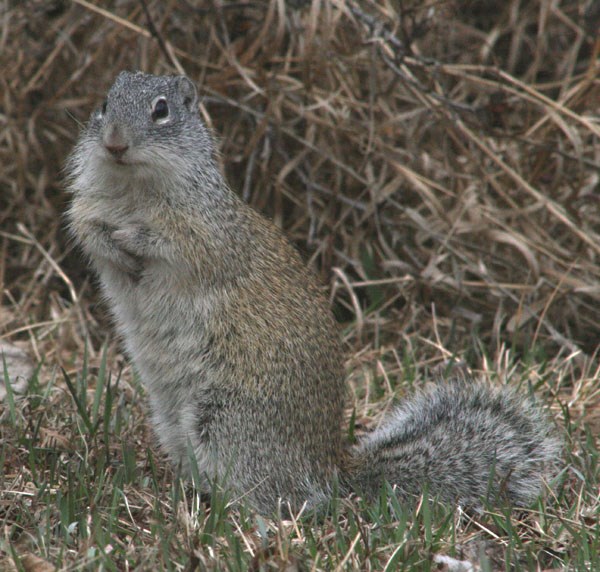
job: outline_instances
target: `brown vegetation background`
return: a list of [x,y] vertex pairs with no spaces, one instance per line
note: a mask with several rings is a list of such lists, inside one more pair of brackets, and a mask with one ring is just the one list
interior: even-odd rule
[[63,216],[68,200],[60,172],[79,129],[121,69],[138,69],[159,74],[186,73],[196,82],[203,97],[202,111],[217,135],[226,177],[242,197],[280,225],[330,287],[332,304],[342,325],[349,355],[368,360],[386,348],[401,362],[404,351],[433,362],[448,353],[461,354],[471,365],[507,346],[523,357],[535,345],[537,360],[571,356],[576,367],[589,368],[596,360],[600,334],[600,94],[597,2],[526,0],[521,1],[289,0],[222,2],[215,0],[3,1],[0,27],[0,332],[5,340],[20,341],[48,364],[72,363],[88,338],[93,353],[111,333],[89,268],[68,240]]

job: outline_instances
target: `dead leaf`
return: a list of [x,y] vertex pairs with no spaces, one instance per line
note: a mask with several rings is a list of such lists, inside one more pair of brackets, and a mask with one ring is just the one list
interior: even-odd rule
[[30,553],[24,555],[20,557],[20,562],[25,572],[54,572],[57,570],[55,566],[50,563],[42,558]]

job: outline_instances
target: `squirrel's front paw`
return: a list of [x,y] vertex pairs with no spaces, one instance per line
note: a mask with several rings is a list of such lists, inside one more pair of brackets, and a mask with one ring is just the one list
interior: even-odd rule
[[98,260],[106,261],[128,274],[137,274],[143,267],[143,262],[141,258],[123,248],[112,236],[115,231],[114,227],[102,221],[85,221],[76,227],[86,251],[94,258]]
[[151,233],[148,229],[141,225],[129,225],[126,227],[112,231],[111,236],[112,240],[117,244],[119,248],[132,255],[139,257],[144,257],[150,254]]
[[140,259],[168,259],[171,254],[170,242],[163,237],[160,233],[141,224],[131,224],[112,231],[111,238],[118,247],[124,251]]

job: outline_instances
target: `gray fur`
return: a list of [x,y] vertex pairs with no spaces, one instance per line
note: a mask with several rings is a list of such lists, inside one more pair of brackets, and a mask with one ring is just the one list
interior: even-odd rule
[[397,407],[375,432],[363,439],[353,451],[357,469],[353,476],[354,486],[370,495],[376,494],[384,480],[394,484],[399,495],[405,498],[419,493],[426,482],[430,493],[442,499],[470,507],[480,507],[482,498],[493,504],[508,503],[525,507],[541,493],[544,479],[547,485],[556,472],[561,445],[546,417],[534,401],[519,394],[513,389],[464,380],[452,380],[438,385],[430,391],[418,394]]
[[[445,497],[474,503],[487,494],[488,467],[495,459],[499,477],[508,479],[507,495],[517,504],[528,504],[540,491],[546,465],[560,449],[537,410],[510,391],[500,393],[485,386],[449,385],[401,406],[379,431],[351,450],[345,445],[342,434],[345,387],[342,355],[334,321],[316,280],[277,228],[241,201],[224,183],[215,160],[212,140],[197,111],[195,87],[188,79],[122,72],[109,91],[105,110],[94,111],[68,162],[69,185],[74,197],[68,214],[71,231],[93,263],[120,334],[148,392],[156,435],[173,460],[187,469],[190,444],[202,474],[219,479],[263,512],[273,511],[280,497],[296,508],[306,501],[313,507],[328,497],[334,478],[371,494],[383,478],[397,485],[403,495],[418,493],[423,479],[433,479],[431,489]],[[165,99],[169,109],[168,117],[159,116],[156,100]]]

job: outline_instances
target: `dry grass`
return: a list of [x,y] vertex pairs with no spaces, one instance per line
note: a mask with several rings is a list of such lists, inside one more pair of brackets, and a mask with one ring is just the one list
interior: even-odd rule
[[[490,376],[519,378],[553,401],[556,415],[568,404],[575,456],[587,422],[592,443],[599,430],[600,256],[600,140],[599,19],[587,2],[534,0],[518,2],[462,1],[259,0],[246,2],[126,0],[116,3],[76,0],[8,2],[0,0],[0,283],[0,337],[25,347],[42,366],[38,378],[48,401],[22,413],[38,412],[45,432],[76,431],[77,422],[65,412],[72,401],[58,367],[74,376],[82,369],[85,344],[90,370],[97,373],[103,343],[108,340],[107,366],[115,375],[124,364],[87,267],[66,240],[62,215],[68,200],[61,181],[61,167],[82,123],[121,69],[140,69],[156,73],[186,73],[201,86],[204,113],[218,136],[227,178],[246,200],[278,222],[330,287],[332,304],[343,327],[359,418],[370,416],[441,361],[455,354]],[[271,533],[257,529],[239,549],[253,555],[256,571],[264,562],[285,562],[285,548],[300,544],[302,534],[272,525]],[[28,478],[19,466],[25,455],[0,424],[4,480],[18,490]],[[150,436],[143,432],[137,402],[123,435],[137,445],[128,454],[144,466]],[[581,523],[597,508],[576,478],[567,499],[581,499],[572,518]],[[137,389],[125,365],[120,403],[133,407]],[[326,560],[342,567],[365,566],[350,538],[348,558]],[[0,505],[0,522],[11,528],[13,500]],[[129,493],[150,507],[152,490],[138,486]],[[204,546],[191,525],[181,534],[196,547]],[[88,547],[79,546],[61,562],[77,562]],[[565,540],[549,537],[555,551],[562,553]],[[266,538],[277,539],[275,556],[265,548]],[[140,547],[154,546],[154,539],[141,533]],[[56,556],[60,541],[46,552]]]

